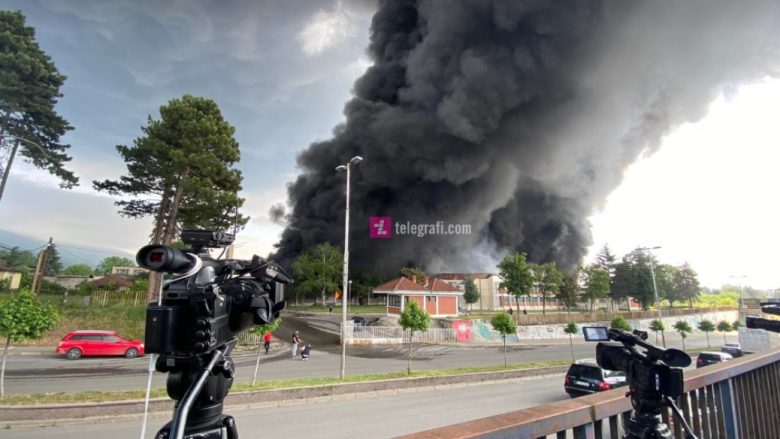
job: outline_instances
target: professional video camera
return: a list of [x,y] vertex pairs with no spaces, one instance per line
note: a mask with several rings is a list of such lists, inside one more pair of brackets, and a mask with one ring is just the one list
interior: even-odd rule
[[157,371],[168,374],[167,393],[176,403],[173,419],[157,433],[156,438],[234,439],[238,437],[235,422],[231,416],[222,414],[223,402],[233,382],[234,368],[229,355],[236,343],[235,334],[254,325],[272,324],[286,305],[283,295],[283,285],[292,282],[280,266],[255,255],[251,261],[232,259],[213,259],[208,252],[208,248],[223,248],[233,243],[234,235],[200,230],[184,230],[181,235],[181,240],[191,248],[185,252],[169,246],[151,245],[143,247],[135,256],[139,266],[158,272],[175,274],[175,278],[164,283],[161,304],[153,303],[147,306],[145,345],[146,352],[160,355],[155,365]]
[[[762,329],[773,332],[780,333],[780,320],[767,319],[754,316],[746,316],[746,327],[752,329]],[[762,312],[767,314],[780,315],[780,303],[770,302],[762,302],[761,305]]]
[[[582,327],[586,341],[597,341],[602,342],[612,340],[620,343],[599,343],[596,348],[597,362],[603,369],[620,371],[626,374],[628,386],[634,413],[626,425],[626,438],[644,438],[671,439],[673,436],[667,425],[662,422],[661,410],[665,407],[670,407],[687,434],[688,439],[696,438],[673,400],[683,395],[683,373],[680,368],[691,365],[691,359],[685,352],[674,349],[661,349],[647,342],[647,332],[636,330],[632,333],[604,327]],[[645,352],[639,352],[637,348],[644,348]]]

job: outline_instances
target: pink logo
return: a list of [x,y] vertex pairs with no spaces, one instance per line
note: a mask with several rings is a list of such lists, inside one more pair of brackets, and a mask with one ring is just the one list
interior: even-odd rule
[[392,237],[391,229],[392,219],[388,216],[381,217],[369,217],[370,233],[370,238],[376,238],[383,239]]

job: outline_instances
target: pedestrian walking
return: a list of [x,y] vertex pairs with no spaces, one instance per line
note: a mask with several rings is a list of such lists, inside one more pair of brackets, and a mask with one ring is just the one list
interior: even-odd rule
[[265,355],[269,353],[270,346],[272,338],[272,335],[270,331],[266,331],[263,338],[264,342]]
[[299,343],[301,343],[301,340],[299,331],[295,331],[293,334],[292,339],[292,359],[295,359],[296,357]]

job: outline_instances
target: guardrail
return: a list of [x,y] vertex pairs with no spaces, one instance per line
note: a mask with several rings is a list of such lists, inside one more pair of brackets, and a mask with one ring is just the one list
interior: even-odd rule
[[[347,338],[349,344],[374,343],[401,343],[408,342],[409,338],[409,332],[400,327],[355,326],[348,331]],[[415,331],[413,335],[413,342],[435,343],[440,342],[457,342],[457,337],[456,330],[451,328],[430,328],[425,331]]]
[[[780,348],[766,352],[752,355],[685,373],[685,394],[677,401],[685,417],[699,439],[770,439],[780,437]],[[571,400],[531,408],[404,436],[405,439],[486,438],[532,438],[617,439],[623,436],[623,422],[632,407],[624,388]],[[684,434],[679,423],[672,422],[674,437],[682,439]],[[663,416],[668,424],[671,413],[667,411]]]
[[131,291],[127,290],[123,291],[93,291],[90,298],[90,305],[105,306],[118,303],[127,305],[131,304],[135,306],[145,304],[147,293],[146,291]]

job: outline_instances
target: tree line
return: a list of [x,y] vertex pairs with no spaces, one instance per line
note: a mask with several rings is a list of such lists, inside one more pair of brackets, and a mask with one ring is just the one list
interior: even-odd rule
[[[612,253],[607,245],[599,251],[595,263],[567,272],[561,269],[553,262],[541,264],[528,262],[524,253],[506,256],[497,266],[503,281],[499,286],[518,299],[530,295],[535,289],[541,295],[543,306],[548,296],[556,298],[568,309],[574,308],[579,301],[587,302],[590,312],[597,301],[605,299],[609,301],[610,307],[615,308],[624,301],[630,309],[630,300],[635,299],[645,311],[652,305],[656,305],[655,293],[657,289],[659,299],[668,301],[668,307],[673,308],[675,303],[686,302],[691,307],[701,291],[696,272],[686,263],[677,267],[669,264],[659,263],[654,256],[641,249],[635,249],[618,260]],[[516,303],[519,311],[519,299]]]

